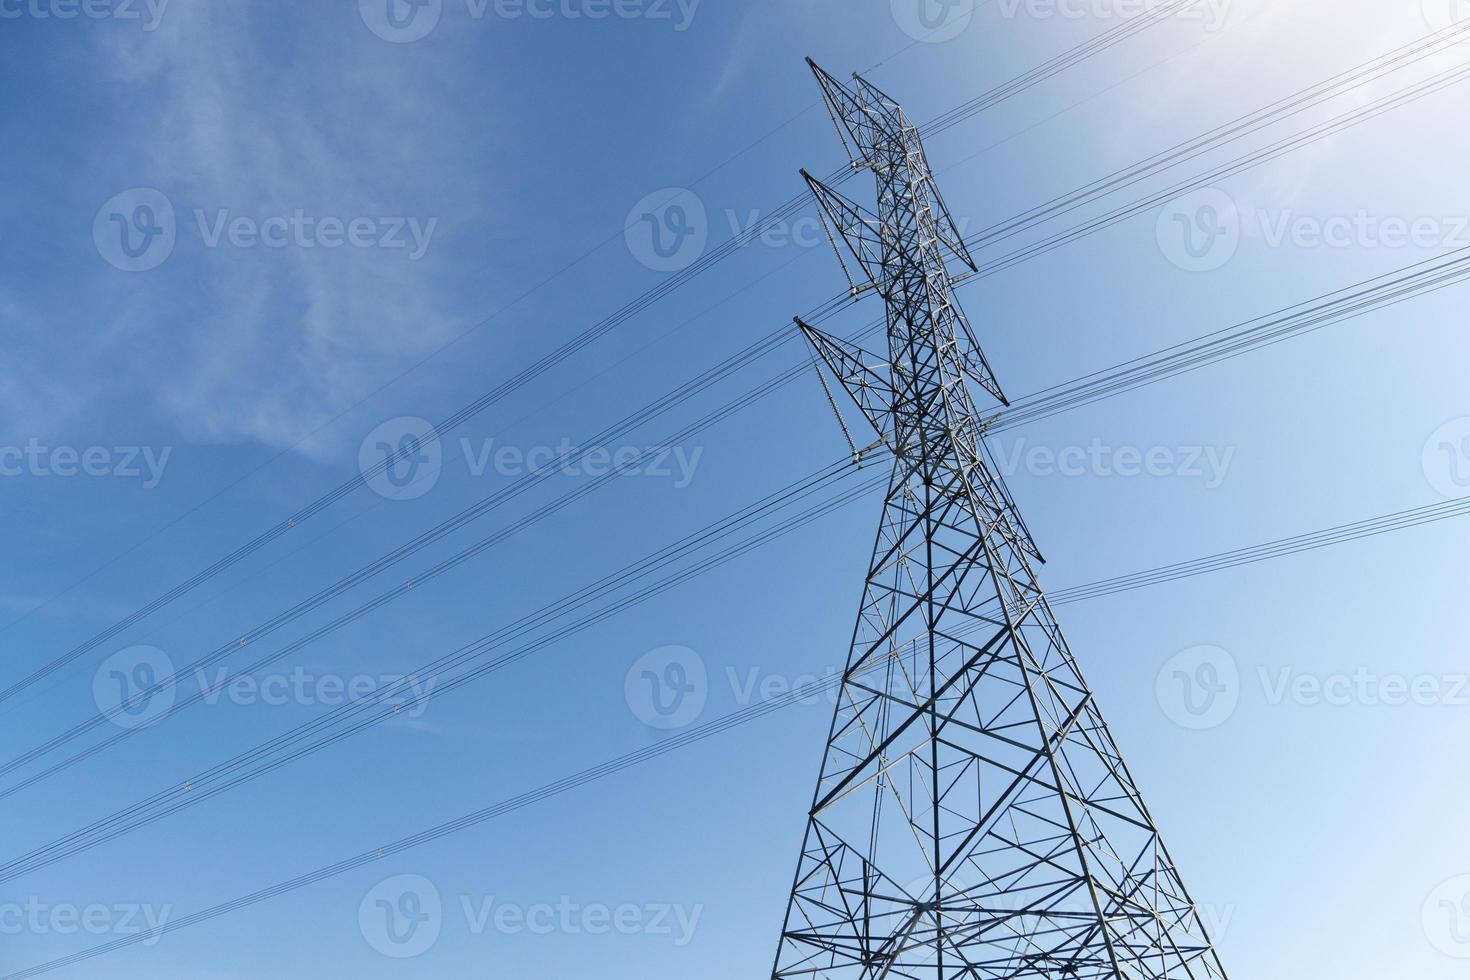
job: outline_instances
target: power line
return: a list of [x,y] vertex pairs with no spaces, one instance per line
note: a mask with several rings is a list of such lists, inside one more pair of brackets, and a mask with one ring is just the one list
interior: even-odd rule
[[[640,313],[734,253],[750,241],[802,209],[808,197],[804,194],[792,197],[763,218],[748,233],[732,237],[685,268],[672,275],[432,427],[429,437],[438,437],[483,412]],[[406,449],[390,455],[370,469],[351,478],[117,622],[0,691],[0,705],[29,688],[278,539],[399,462]],[[1177,12],[1195,4],[1200,0],[1171,0],[1167,4],[1136,16],[1094,39],[1078,45],[1042,66],[994,89],[969,104],[961,118],[969,118],[1052,77]],[[380,387],[379,392],[554,279],[560,271],[530,289],[502,309]],[[834,172],[831,179],[839,181],[851,175],[845,168]],[[279,458],[284,452],[267,461],[262,467]]]
[[[839,508],[860,499],[885,481],[881,476],[851,485],[852,463],[846,460],[837,462],[606,577],[412,671],[400,682],[349,702],[268,741],[30,853],[0,865],[1,882],[101,844],[290,763],[397,715],[396,703],[413,678],[435,677],[437,683],[417,702],[423,704],[479,678],[509,666],[787,534],[803,528]],[[721,552],[677,569],[681,561],[782,510],[804,502],[833,485],[839,488],[795,516],[759,530]],[[669,567],[676,571],[631,594],[622,596],[551,632],[536,636],[536,631]],[[491,653],[528,636],[528,642],[489,661],[474,665]]]
[[[273,620],[264,627],[258,627],[259,633],[247,634],[245,638],[246,642],[272,632],[325,602],[336,595],[384,569],[396,563],[416,551],[460,526],[462,522],[474,519],[484,512],[481,508],[487,508],[499,505],[493,502],[496,498],[487,498],[487,500],[475,505],[467,511],[434,529],[412,542],[395,552],[362,570],[340,581],[335,585],[290,610]],[[1470,66],[1460,69],[1456,69],[1437,78],[1394,94],[1357,112],[1347,114],[1332,125],[1353,124],[1349,122],[1344,124],[1341,120],[1363,121],[1361,119],[1371,117],[1367,114],[1376,115],[1388,110],[1383,106],[1390,108],[1403,104],[1404,99],[1421,97],[1426,94],[1454,81],[1458,81],[1470,72]],[[60,745],[99,725],[106,720],[105,715],[98,715],[45,744],[23,755],[0,767],[0,775],[8,774],[21,766]],[[1076,393],[1066,398],[1056,399],[1052,401],[1047,409],[1033,409],[1033,417],[1041,417],[1046,414],[1054,414],[1058,411],[1063,411],[1075,404],[1081,404],[1102,396],[1095,393],[1089,395]],[[351,618],[338,621],[331,629],[338,628],[366,613],[370,609],[389,601],[394,595],[401,594],[406,590],[401,587],[386,597],[380,597],[350,614]],[[824,318],[833,314],[843,301],[843,297],[837,297],[831,300],[812,315],[814,320]],[[227,645],[216,650],[208,659],[208,663],[216,662],[233,651],[233,646]],[[789,337],[789,333],[778,332],[769,336],[754,346],[758,346],[780,335],[782,342]],[[75,756],[62,765],[68,765],[85,757],[100,749],[102,745],[80,756]],[[1330,319],[1324,322],[1343,318],[1354,314],[1350,311],[1339,313],[1334,313]],[[37,778],[46,778],[53,770],[48,771],[21,784],[22,786],[33,784]],[[715,370],[722,370],[741,357],[746,352],[742,352]],[[190,702],[185,702],[176,706],[177,711],[187,706]],[[1084,233],[1091,233],[1085,230],[1090,227],[1092,223],[1086,223],[1082,228]],[[1456,271],[1454,281],[1458,281],[1463,273]],[[1166,372],[1162,377],[1170,373],[1178,373],[1178,367]],[[1230,355],[1217,353],[1213,355],[1218,359]],[[1209,359],[1195,362],[1195,367],[1202,363],[1210,363]],[[1135,210],[1138,205],[1132,205],[1127,208],[1119,210]],[[437,576],[439,570],[433,570],[430,577]],[[1137,387],[1140,382],[1136,382],[1125,387]],[[147,696],[147,692],[142,692],[137,696],[141,698]],[[996,267],[992,266],[985,274],[989,274]],[[1384,59],[1376,59],[1370,65],[1380,62]],[[14,792],[17,787],[13,787],[5,792]],[[517,493],[521,492],[524,488],[519,489],[512,488]],[[113,711],[124,710],[122,705]],[[289,649],[298,649],[298,645],[294,645]],[[1322,135],[1319,127],[1318,138]],[[283,654],[276,654],[277,658]],[[1039,410],[1042,414],[1036,415]],[[665,410],[661,407],[658,411]],[[46,670],[51,668],[42,668]]]
[[[627,753],[514,797],[312,871],[169,922],[157,932],[123,937],[1,977],[0,980],[23,980],[199,924],[408,851],[643,764],[836,689],[843,681],[842,673],[834,673],[778,697],[742,708],[633,752]],[[1470,513],[1470,498],[1408,510],[1221,554],[1243,556],[1249,552],[1260,552],[1260,557],[1224,565],[1216,564],[1218,555],[1061,590],[1055,603],[1083,601],[1144,587],[1130,583],[1137,578],[1171,570],[1170,577],[1147,583],[1158,584],[1263,560],[1290,555],[1402,529],[1429,524]],[[885,668],[886,662],[873,666],[874,673]],[[1189,566],[1198,566],[1198,571],[1184,573]]]
[[[984,263],[976,278],[987,278],[1119,223],[1199,187],[1219,182],[1339,133],[1359,124],[1443,90],[1470,77],[1470,64],[1440,73],[1300,133],[1279,140],[1229,162],[1084,222],[1078,225]],[[966,244],[977,247],[983,244],[977,235],[966,238]]]
[[[1312,301],[1289,308],[1291,315],[1264,317],[1246,323],[1245,327],[1219,331],[1189,345],[1177,345],[1156,356],[1135,359],[1116,369],[1095,373],[1069,387],[1058,386],[1016,403],[1020,416],[1004,417],[998,428],[1006,429],[1052,415],[1080,404],[1129,390],[1279,341],[1292,336],[1433,291],[1470,274],[1470,249],[1462,249],[1451,259],[1422,262],[1325,296],[1326,301]],[[2,799],[127,737],[128,731],[115,734],[110,740],[1,792]],[[831,477],[833,469],[830,465],[791,486],[815,485]],[[423,675],[443,668],[441,664],[429,664],[416,672]],[[1055,602],[1071,601],[1072,590],[1056,593]],[[1238,560],[1230,552],[1214,559],[1227,562]],[[1153,570],[1150,575],[1164,574],[1169,570]],[[1098,588],[1108,583],[1096,583],[1089,588]],[[201,699],[202,692],[189,702]]]
[[[106,723],[110,719],[146,701],[190,671],[209,668],[257,640],[267,636],[350,589],[389,568],[552,475],[570,460],[582,458],[605,441],[601,435],[579,449],[576,455],[567,454],[436,526],[408,543],[321,590],[235,640],[228,641],[110,709],[98,713],[0,765],[0,776],[9,774]],[[645,449],[619,469],[613,469],[569,491],[509,525],[502,527],[396,586],[372,598],[270,654],[261,657],[231,676],[243,676],[276,662],[435,579],[618,478],[658,450]],[[799,364],[772,377],[661,441],[661,445],[677,445],[732,415],[804,374],[804,366]],[[138,729],[120,729],[108,738],[59,763],[0,792],[1,798],[48,777],[134,734]],[[159,721],[202,701],[206,693],[202,689],[172,705]],[[766,353],[775,345],[757,345]],[[627,420],[608,430],[618,430]]]
[[[1383,75],[1443,49],[1454,40],[1432,35],[1307,89],[1141,163],[967,238],[969,244],[980,247],[1010,236],[1116,189],[1243,135],[1247,121],[1254,130],[1327,98],[1345,94]],[[399,461],[397,452],[369,470],[358,475],[145,606],[0,691],[0,704],[25,690],[208,581],[329,506]],[[732,238],[681,272],[432,428],[434,437],[463,423],[546,371],[560,358],[571,354],[570,344],[589,344],[735,250],[744,239]],[[1033,245],[1002,256],[979,275],[988,276],[1107,227],[1178,194],[1255,165],[1306,144],[1296,141],[1281,141],[1266,150],[1143,199]],[[1043,80],[1027,74],[935,120],[943,130]],[[1379,101],[1397,105],[1463,78],[1469,66]],[[1297,138],[1311,142],[1388,110],[1368,106],[1339,118],[1327,127]],[[808,198],[804,193],[788,200],[758,224],[750,237],[796,213]],[[1086,42],[1062,56],[1070,66],[1097,52]],[[1183,8],[1176,4],[1140,16],[1149,23]],[[828,313],[844,299],[838,296],[812,314],[812,318]],[[1104,36],[1141,27],[1128,20]],[[830,179],[841,180],[852,172],[844,167]],[[1470,23],[1456,30],[1470,33]],[[1120,185],[1119,173],[1130,178]]]
[[[746,242],[800,210],[808,197],[804,194],[789,199],[759,222],[748,236],[736,236],[590,329],[437,425],[431,431],[436,437],[473,417],[542,374],[562,358],[593,342],[740,248]],[[249,556],[396,463],[400,454],[393,454],[367,472],[358,475],[119,622],[0,691],[1,704]],[[1433,35],[1320,84],[1180,146],[1191,149],[1190,157],[1240,137],[1247,120],[1257,129],[1280,116],[1285,107],[1298,112],[1307,105],[1351,91],[1379,76],[1444,49],[1456,39]],[[1180,0],[1128,21],[1096,38],[944,115],[931,124],[939,132],[979,113],[1198,1]],[[1047,205],[1042,205],[972,237],[971,244],[982,246],[1009,236],[1121,186],[1117,173]],[[1046,242],[1046,251],[1089,234],[1175,194],[1215,178],[1214,174],[1174,187],[1160,196],[1130,205],[1103,224],[1091,222]],[[1130,184],[1188,158],[1178,147],[1140,163],[1126,172]],[[988,275],[1033,256],[1031,247],[1002,258],[983,274]],[[845,168],[835,171],[829,180],[845,180],[852,172]],[[1457,30],[1470,31],[1470,24]]]
[[[1470,273],[1470,248],[1462,248],[1446,259],[1427,260],[1320,296],[1276,313],[1120,365],[1018,401],[1012,413],[1002,415],[997,431],[1038,420],[1105,397],[1135,389],[1336,322],[1342,322],[1464,280]],[[412,580],[416,587],[611,480],[618,474],[612,472],[561,497],[506,530],[499,531]],[[281,659],[409,591],[413,586],[401,585],[233,674],[239,677]],[[135,729],[121,729],[104,740],[0,791],[0,800],[42,781],[133,735]],[[126,704],[101,713],[0,766],[0,775],[5,775],[104,723],[110,715],[126,709]],[[131,700],[143,702],[187,671],[210,666],[235,651],[228,643]],[[766,393],[802,374],[806,366],[798,363],[754,390]],[[705,418],[714,421],[746,404],[744,394]],[[202,690],[174,705],[163,717],[169,717],[204,699]],[[781,343],[775,333],[748,348],[753,357]],[[674,444],[687,437],[687,430],[665,443]],[[876,322],[863,333],[877,329]]]
[[971,240],[972,246],[987,247],[1053,218],[1078,210],[1084,205],[1215,150],[1330,101],[1353,92],[1462,43],[1470,33],[1470,21],[1443,34],[1433,33],[1305,88],[1208,131],[979,231]]

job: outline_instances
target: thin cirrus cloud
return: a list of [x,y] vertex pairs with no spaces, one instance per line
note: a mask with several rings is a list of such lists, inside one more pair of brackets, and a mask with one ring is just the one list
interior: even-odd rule
[[[453,66],[382,44],[343,18],[317,16],[289,26],[242,5],[176,4],[155,33],[112,32],[100,40],[104,72],[129,109],[123,153],[130,174],[150,173],[175,206],[179,241],[166,269],[185,264],[189,275],[137,276],[139,301],[155,311],[153,344],[167,344],[171,361],[152,385],[157,410],[188,439],[211,442],[255,442],[316,457],[334,455],[347,437],[301,439],[462,330],[466,301],[454,288],[464,257],[451,254],[453,225],[481,221],[486,202],[473,190],[492,183],[455,174],[476,160],[464,129],[423,98],[425,84],[452,84]],[[237,217],[264,231],[268,218],[291,218],[299,212],[309,219],[368,220],[372,231],[363,239],[396,244],[324,248],[313,223],[287,233],[283,247],[267,247],[220,232]]]

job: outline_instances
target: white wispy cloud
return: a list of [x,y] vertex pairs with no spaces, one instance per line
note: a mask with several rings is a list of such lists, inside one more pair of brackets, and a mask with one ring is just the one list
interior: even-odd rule
[[[441,344],[461,324],[451,280],[452,259],[442,254],[453,228],[484,202],[466,188],[469,200],[439,194],[436,179],[464,158],[464,126],[432,98],[436,74],[455,70],[357,32],[323,38],[321,18],[283,24],[247,4],[174,3],[156,33],[111,32],[101,39],[105,68],[130,107],[123,146],[173,199],[180,241],[173,262],[202,262],[202,300],[181,307],[158,286],[148,298],[178,354],[156,378],[156,405],[191,439],[220,442],[254,440],[275,448],[287,447]],[[434,231],[423,259],[410,261],[407,249],[201,246],[220,219],[289,217],[299,209],[311,218],[415,218]],[[332,451],[333,442],[311,439],[301,450],[313,455]],[[326,22],[346,30],[363,26],[340,17]]]

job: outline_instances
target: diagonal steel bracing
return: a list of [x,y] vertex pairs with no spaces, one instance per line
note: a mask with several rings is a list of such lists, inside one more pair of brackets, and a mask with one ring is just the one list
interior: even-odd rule
[[893,455],[893,469],[777,956],[774,977],[1017,980],[1074,978],[1225,980],[1225,971],[1059,628],[1032,569],[1040,555],[986,449],[974,391],[1006,400],[957,301],[948,262],[976,269],[937,186],[916,130],[897,103],[859,76],[850,87],[813,65],[824,98],[856,168],[871,170],[877,184],[876,208],[866,209],[806,174],[827,223],[850,252],[854,295],[876,292],[887,307],[887,353],[871,354],[798,321],[813,348]]

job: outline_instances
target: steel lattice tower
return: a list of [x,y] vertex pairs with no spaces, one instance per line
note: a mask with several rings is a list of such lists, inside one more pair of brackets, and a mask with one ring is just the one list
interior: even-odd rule
[[918,132],[896,102],[858,75],[852,88],[811,65],[854,164],[877,179],[877,212],[871,214],[803,171],[823,210],[857,261],[854,295],[874,290],[886,302],[888,355],[871,354],[797,320],[807,338],[871,424],[893,456],[892,476],[772,976],[785,978],[1188,978],[1224,980],[1224,969],[1032,572],[1041,557],[986,449],[971,386],[1007,403],[954,296],[946,255],[977,269],[935,184]]

